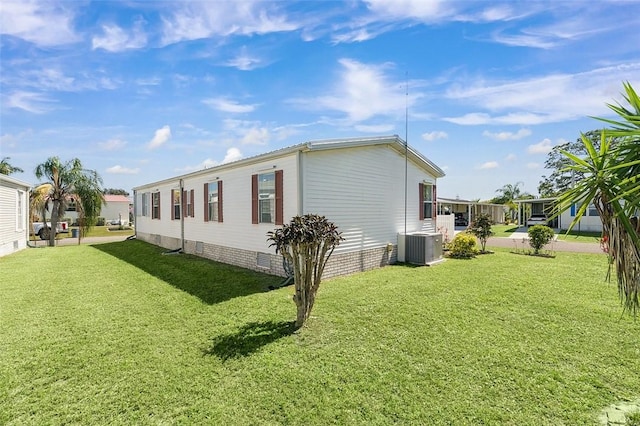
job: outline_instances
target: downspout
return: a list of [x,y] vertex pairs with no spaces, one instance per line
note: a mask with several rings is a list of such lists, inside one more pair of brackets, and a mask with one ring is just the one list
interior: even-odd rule
[[33,248],[37,248],[36,244],[32,245],[30,239],[32,224],[30,219],[31,217],[30,208],[30,204],[32,188],[30,187],[26,193],[27,194],[26,205],[26,224],[25,229],[26,235],[27,247]]
[[184,221],[185,213],[183,207],[184,206],[186,206],[185,200],[183,199],[184,195],[184,186],[183,188],[184,182],[182,178],[179,180],[180,194],[180,210],[181,214],[180,215],[181,237],[181,248],[182,252],[184,252],[185,244],[184,231],[185,231],[184,227],[185,225]]
[[133,192],[134,216],[133,214],[134,221],[133,219],[134,235],[137,240],[137,222],[138,214],[140,211],[141,206],[138,206],[137,192],[135,189]]
[[297,177],[298,185],[297,184],[298,192],[297,197],[298,199],[298,215],[301,216],[304,214],[303,201],[304,203],[303,191],[304,187],[303,182],[304,175],[303,170],[303,160],[302,153],[299,149],[296,153],[297,161],[297,165],[298,171],[297,169],[298,179]]

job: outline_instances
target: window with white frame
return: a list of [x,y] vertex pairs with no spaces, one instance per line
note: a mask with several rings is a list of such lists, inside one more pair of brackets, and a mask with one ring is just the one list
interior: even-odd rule
[[141,196],[141,205],[139,215],[142,216],[149,216],[149,193],[142,193]]
[[152,194],[152,219],[160,219],[160,192],[155,192],[153,193]]
[[26,207],[25,196],[26,192],[21,190],[17,190],[16,211],[16,231],[20,231],[24,230],[26,213],[25,211]]
[[188,191],[184,191],[184,193],[186,208],[185,217],[193,217],[194,215],[193,194],[193,190],[186,190]]
[[180,219],[181,209],[181,191],[178,189],[174,189],[176,190],[172,190],[172,219]]
[[275,200],[276,196],[275,179],[275,173],[273,172],[258,174],[258,215],[260,223],[273,223],[275,219]]
[[598,211],[593,203],[590,203],[588,207],[588,216],[592,216],[596,217],[600,215],[599,214]]
[[219,200],[218,195],[218,182],[209,182],[208,185],[208,221],[216,222],[219,220],[218,213],[218,204]]
[[433,189],[434,185],[428,183],[424,183],[422,187],[423,189],[423,207],[422,205],[423,213],[423,218],[430,218],[434,217],[433,212],[434,199],[433,194],[434,193]]

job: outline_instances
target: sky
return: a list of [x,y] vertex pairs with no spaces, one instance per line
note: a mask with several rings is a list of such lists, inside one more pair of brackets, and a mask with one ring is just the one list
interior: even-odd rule
[[79,157],[85,168],[99,172],[105,188],[121,188],[131,192],[133,187],[312,140],[397,134],[447,173],[438,183],[439,197],[489,200],[505,184],[519,184],[520,189],[536,195],[548,152],[558,144],[576,140],[582,132],[604,127],[594,117],[612,117],[606,103],[622,102],[623,82],[628,81],[640,91],[640,1],[482,1],[390,0],[310,1],[59,1],[3,0],[0,4],[0,157],[10,157],[9,162],[25,171],[11,176],[33,184],[38,182],[32,171],[52,155],[66,161]]

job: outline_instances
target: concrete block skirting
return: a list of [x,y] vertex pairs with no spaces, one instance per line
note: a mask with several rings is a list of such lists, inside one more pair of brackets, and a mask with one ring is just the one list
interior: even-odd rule
[[[266,273],[279,276],[285,276],[281,255],[273,253],[265,253],[223,246],[197,241],[185,240],[184,249],[185,253],[201,256],[212,260]],[[397,262],[397,245],[383,247],[367,249],[360,251],[332,254],[323,274],[323,278],[327,278],[361,272],[382,267]],[[180,239],[153,234],[137,232],[137,239],[171,250],[177,249],[181,247]]]

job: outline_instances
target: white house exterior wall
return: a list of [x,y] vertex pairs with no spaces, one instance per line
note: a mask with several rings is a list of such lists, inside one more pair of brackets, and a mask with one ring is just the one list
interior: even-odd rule
[[[573,231],[581,231],[598,232],[602,232],[603,229],[601,220],[599,216],[591,216],[587,215],[581,217],[579,222],[573,227]],[[568,229],[571,223],[575,218],[568,209],[560,215],[560,220],[559,227],[563,230]]]
[[[213,169],[210,173],[206,172],[185,176],[183,182],[183,190],[187,191],[194,190],[194,217],[184,217],[184,228],[185,251],[195,253],[197,241],[208,246],[203,251],[220,252],[224,247],[234,254],[228,259],[215,255],[207,256],[249,268],[260,269],[256,267],[256,253],[275,253],[274,249],[269,247],[266,233],[277,227],[272,223],[252,224],[252,200],[251,175],[283,169],[283,215],[285,223],[298,213],[297,164],[297,157],[294,153],[278,158],[228,169]],[[160,220],[152,219],[150,210],[148,216],[136,216],[136,231],[138,237],[158,245],[171,249],[181,248],[181,220],[171,220],[172,203],[171,198],[171,189],[180,189],[180,177],[156,185],[141,187],[136,190],[136,203],[140,207],[142,192],[160,192],[161,209]],[[223,181],[223,222],[204,221],[204,183]],[[246,261],[238,258],[245,256],[229,249],[243,250],[251,253]],[[151,195],[149,195],[149,209],[151,209]]]
[[[397,234],[404,231],[405,157],[394,150],[382,145],[324,151],[312,151],[304,153],[303,162],[303,205],[304,213],[315,213],[323,215],[336,224],[342,232],[345,239],[336,250],[335,254],[385,247],[389,244],[397,245]],[[429,219],[419,220],[419,183],[424,181],[435,184],[435,179],[409,160],[408,165],[407,210],[407,233],[423,230],[435,232],[433,221]]]
[[[28,207],[28,194],[29,186],[26,184],[22,184],[15,180],[2,176],[0,179],[0,256],[7,255],[27,247]],[[22,206],[22,217],[17,216],[18,210],[19,198]]]
[[112,202],[107,202],[102,206],[100,216],[104,218],[107,221],[118,220],[122,220],[123,224],[128,224],[129,220],[129,201],[110,201]]
[[[282,258],[267,242],[267,233],[277,227],[274,223],[252,225],[252,175],[270,171],[283,170],[283,220],[286,224],[294,215],[311,213],[324,215],[338,226],[346,239],[332,256],[323,276],[327,277],[371,269],[395,262],[397,251],[397,234],[404,231],[404,206],[405,158],[397,149],[385,144],[313,149],[312,145],[300,145],[284,151],[282,155],[271,153],[262,158],[242,160],[239,164],[231,164],[135,188],[136,234],[138,238],[169,249],[178,249],[215,260],[283,276]],[[420,220],[419,183],[435,183],[435,178],[411,160],[408,164],[407,232],[423,230],[436,232],[433,219]],[[204,184],[222,180],[223,222],[204,222]],[[181,178],[183,191],[194,191],[194,217],[185,217],[183,227],[181,220],[171,220],[171,190],[181,188]],[[151,219],[152,202],[151,193],[161,192],[161,220]],[[142,193],[148,193],[148,215],[141,215]]]

